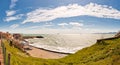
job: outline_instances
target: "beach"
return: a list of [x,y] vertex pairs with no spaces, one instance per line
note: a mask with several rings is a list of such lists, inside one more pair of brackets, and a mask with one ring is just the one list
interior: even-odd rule
[[[112,34],[45,34],[41,36],[45,37],[43,38],[36,38],[24,39],[27,41],[31,43],[32,44],[28,44],[31,46],[44,49],[47,50],[52,51],[65,53],[69,53],[73,54],[79,50],[83,48],[88,47],[94,44],[94,42],[95,44],[97,39],[112,37],[114,35]],[[40,36],[39,34],[38,36]]]
[[45,38],[39,38],[25,39],[26,41],[31,42],[33,43],[28,45],[33,48],[31,49],[33,50],[27,50],[27,53],[31,54],[30,55],[30,56],[39,58],[50,59],[55,59],[62,58],[68,55],[69,54],[73,54],[79,50],[83,48],[88,47],[94,44],[94,42],[95,44],[97,39],[101,39],[101,37],[108,38],[106,37],[111,37],[114,35],[112,34],[62,34],[56,35],[48,34],[50,35],[46,35],[42,36]]
[[31,50],[27,50],[27,54],[28,52],[30,54],[30,56],[39,58],[50,59],[55,59],[62,58],[68,55],[69,54],[65,54],[57,53],[45,50],[34,47],[31,47]]

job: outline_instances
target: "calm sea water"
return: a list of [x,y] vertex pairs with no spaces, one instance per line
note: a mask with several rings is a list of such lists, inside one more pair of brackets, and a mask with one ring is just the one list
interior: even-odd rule
[[36,47],[45,49],[58,52],[70,53],[74,53],[81,49],[92,45],[95,44],[97,39],[106,38],[112,37],[115,35],[113,34],[43,34],[41,35],[45,38],[39,38],[29,39],[25,39],[28,41],[34,43],[29,45],[31,45]]

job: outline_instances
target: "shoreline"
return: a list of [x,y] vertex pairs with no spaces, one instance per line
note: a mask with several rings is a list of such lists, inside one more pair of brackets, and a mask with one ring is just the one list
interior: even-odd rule
[[68,55],[73,53],[68,53],[62,52],[54,51],[47,49],[42,48],[33,46],[31,45],[28,46],[31,47],[32,47],[43,50],[50,52],[62,54],[65,54]]
[[69,55],[70,54],[63,53],[55,52],[48,50],[40,48],[39,48],[32,46],[30,47],[33,49],[29,50],[26,50],[26,52],[30,54],[30,56],[39,58],[48,59],[57,59],[62,58]]

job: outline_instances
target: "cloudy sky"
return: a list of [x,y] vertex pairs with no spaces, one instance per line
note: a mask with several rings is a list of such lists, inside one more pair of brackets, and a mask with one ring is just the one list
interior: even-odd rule
[[120,0],[0,0],[0,31],[5,31],[23,33],[88,33],[105,32],[115,32],[120,30]]

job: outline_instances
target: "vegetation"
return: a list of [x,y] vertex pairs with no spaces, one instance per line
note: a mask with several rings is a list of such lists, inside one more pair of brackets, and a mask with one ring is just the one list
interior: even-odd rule
[[100,42],[95,44],[90,47],[85,48],[79,51],[74,54],[69,55],[66,57],[59,59],[47,59],[35,58],[28,55],[19,50],[19,49],[9,46],[9,43],[8,42],[4,40],[3,43],[4,43],[7,50],[7,54],[10,53],[11,55],[11,65],[119,65],[120,63],[120,38],[116,38],[118,39],[106,40],[104,40]]

